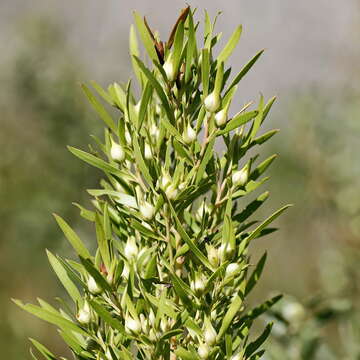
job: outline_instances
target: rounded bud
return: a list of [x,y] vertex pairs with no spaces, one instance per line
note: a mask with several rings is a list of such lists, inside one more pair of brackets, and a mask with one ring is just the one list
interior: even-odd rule
[[155,213],[155,207],[149,203],[145,201],[139,205],[139,209],[141,214],[144,218],[148,220],[152,219]]
[[208,112],[212,113],[216,112],[220,105],[220,97],[213,92],[207,96],[204,101],[205,108]]
[[132,138],[128,130],[126,128],[125,133],[125,139],[127,144],[130,145],[131,145],[132,141]]
[[144,150],[144,156],[146,160],[151,160],[153,156],[151,148],[149,144],[147,143],[145,143]]
[[220,127],[226,124],[228,116],[226,107],[223,109],[216,113],[215,118],[216,125]]
[[153,139],[153,140],[157,140],[160,134],[160,131],[156,124],[152,124],[149,131],[150,135]]
[[142,328],[139,320],[136,320],[129,316],[128,315],[125,319],[125,328],[128,333],[139,334]]
[[129,237],[125,246],[124,251],[125,257],[128,259],[132,259],[136,257],[138,253],[138,248],[134,237]]
[[225,276],[226,277],[230,277],[236,274],[240,269],[241,268],[239,264],[237,263],[231,263],[226,267]]
[[94,295],[100,294],[102,292],[102,288],[96,283],[95,279],[91,276],[90,275],[87,282],[87,286],[90,293]]
[[195,293],[195,294],[199,296],[202,295],[205,289],[206,285],[204,280],[202,276],[196,275],[195,278],[195,280],[191,282],[191,288]]
[[218,266],[220,261],[219,257],[219,253],[217,249],[214,246],[210,245],[207,248],[208,259],[211,265],[215,267],[217,267]]
[[110,151],[111,158],[115,161],[119,161],[120,162],[124,160],[125,158],[125,152],[122,146],[114,142],[113,141]]
[[204,333],[204,337],[205,343],[211,346],[215,344],[217,335],[215,330],[211,324],[210,321],[208,321],[205,328]]
[[236,353],[238,354],[233,355],[230,360],[242,360],[242,357],[240,353]]
[[85,301],[83,307],[81,308],[76,316],[77,319],[79,323],[85,325],[90,323],[91,319],[91,311],[89,305],[87,301]]
[[176,197],[178,192],[174,185],[172,185],[172,184],[168,186],[165,191],[166,195],[169,198],[167,199],[174,200]]
[[207,359],[209,355],[210,351],[210,347],[206,344],[205,343],[201,343],[198,349],[198,354],[201,359]]
[[172,60],[172,55],[170,55],[163,65],[163,68],[169,81],[172,82],[176,79],[176,70],[174,66],[174,64]]
[[296,302],[289,302],[284,305],[282,310],[282,314],[284,318],[292,324],[292,323],[296,324],[303,320],[305,316],[305,311],[302,305]]
[[196,132],[189,124],[183,134],[183,139],[186,144],[189,144],[195,141],[197,136]]
[[138,116],[139,116],[141,104],[141,101],[139,101],[134,107],[135,114]]
[[237,171],[232,174],[232,181],[234,185],[239,186],[243,186],[247,183],[248,179],[248,171],[247,167],[245,167],[242,169]]

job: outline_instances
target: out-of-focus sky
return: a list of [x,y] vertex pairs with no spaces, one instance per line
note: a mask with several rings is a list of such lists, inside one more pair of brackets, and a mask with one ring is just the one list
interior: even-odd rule
[[[238,66],[243,63],[260,49],[267,48],[266,54],[254,73],[245,80],[244,85],[247,90],[247,97],[257,93],[260,89],[266,94],[280,94],[293,87],[301,88],[320,83],[324,86],[334,86],[345,83],[349,86],[357,86],[348,75],[348,59],[359,50],[354,44],[358,43],[357,22],[357,15],[360,10],[359,2],[354,0],[338,1],[332,0],[300,1],[278,0],[257,1],[249,0],[230,0],[226,1],[188,1],[191,6],[199,8],[200,13],[206,8],[213,16],[220,8],[224,14],[219,18],[218,27],[224,34],[224,38],[228,37],[237,24],[243,24],[244,30],[240,48],[231,59],[231,63]],[[176,0],[157,0],[153,1],[135,0],[130,1],[114,0],[83,0],[71,1],[43,0],[30,1],[24,0],[2,0],[0,6],[0,47],[2,56],[11,51],[16,44],[13,40],[14,24],[31,14],[50,14],[65,30],[72,46],[80,55],[82,61],[88,65],[94,79],[105,81],[116,77],[120,80],[126,80],[130,70],[126,42],[133,9],[147,15],[150,24],[166,37],[179,10],[185,6],[185,2]]]

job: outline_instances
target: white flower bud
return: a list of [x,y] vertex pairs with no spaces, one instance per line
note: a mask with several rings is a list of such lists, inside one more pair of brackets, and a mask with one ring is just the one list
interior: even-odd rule
[[123,161],[125,158],[125,152],[122,146],[114,142],[113,141],[110,151],[111,158],[115,161]]
[[219,253],[222,260],[223,261],[225,261],[229,259],[233,256],[235,251],[234,247],[232,247],[228,244],[222,244],[219,249]]
[[160,134],[160,131],[156,124],[152,124],[149,131],[151,137],[155,140],[157,140]]
[[132,259],[136,257],[138,253],[138,248],[134,237],[129,237],[125,246],[124,251],[125,257],[128,259]]
[[210,212],[210,209],[207,203],[203,202],[202,202],[197,211],[196,214],[197,215],[199,219],[203,219],[202,218],[205,214]]
[[180,191],[184,190],[186,186],[186,182],[183,182],[179,184],[178,188]]
[[205,107],[208,112],[213,113],[219,108],[220,104],[220,97],[213,92],[207,96],[204,101],[204,103]]
[[139,320],[136,320],[129,316],[128,315],[125,319],[125,328],[128,333],[139,334],[142,328],[140,323]]
[[152,327],[154,327],[155,321],[155,315],[153,310],[151,309],[150,308],[149,317],[149,321]]
[[160,104],[156,104],[155,107],[155,111],[156,115],[160,116],[161,114],[161,108]]
[[225,276],[226,277],[230,277],[237,273],[240,269],[240,265],[237,263],[231,263],[226,267]]
[[218,266],[220,261],[219,257],[219,253],[217,249],[211,245],[207,247],[208,259],[211,265],[215,267],[217,267]]
[[126,279],[128,279],[130,271],[130,270],[126,262],[125,261],[124,266],[121,276]]
[[89,324],[91,320],[91,311],[89,305],[87,301],[85,301],[83,306],[79,311],[76,317],[79,322],[80,323],[84,325]]
[[144,156],[146,160],[148,160],[152,159],[153,156],[151,148],[149,144],[147,143],[145,143],[144,150]]
[[174,200],[176,197],[178,192],[174,185],[171,184],[171,185],[167,187],[165,191],[166,195],[169,198],[167,199]]
[[169,81],[172,82],[176,79],[176,70],[173,63],[172,56],[173,55],[170,55],[163,65],[163,68]]
[[148,220],[152,219],[155,213],[155,207],[149,203],[145,201],[139,205],[139,209],[141,214],[144,218]]
[[209,355],[210,351],[210,349],[208,345],[203,343],[201,344],[200,345],[198,349],[198,355],[199,355],[201,359],[207,359]]
[[160,181],[160,187],[164,190],[172,183],[172,179],[169,175],[169,173],[168,175],[167,173],[163,175]]
[[144,314],[142,312],[139,316],[141,324],[142,330],[142,331],[144,334],[148,334],[149,330],[149,323],[148,319],[146,319]]
[[227,121],[228,116],[226,107],[223,109],[216,113],[215,118],[216,125],[220,127],[224,125]]
[[160,327],[163,333],[167,332],[168,331],[170,327],[169,328],[169,324],[167,320],[163,318],[164,319],[161,319],[160,323]]
[[96,283],[95,279],[91,276],[90,275],[87,282],[87,286],[90,293],[94,295],[100,294],[102,292],[102,288]]
[[183,134],[183,139],[187,145],[195,141],[197,136],[196,132],[189,124]]
[[200,295],[204,292],[206,285],[203,277],[198,275],[196,275],[195,278],[195,280],[191,282],[191,288],[195,293],[196,295]]
[[109,349],[107,349],[105,353],[106,360],[113,360],[111,353]]
[[248,177],[248,170],[246,165],[243,169],[237,171],[232,174],[232,181],[234,185],[239,186],[243,186],[247,183]]
[[217,335],[215,330],[211,324],[210,321],[208,321],[205,328],[204,333],[204,337],[205,343],[211,346],[215,344]]

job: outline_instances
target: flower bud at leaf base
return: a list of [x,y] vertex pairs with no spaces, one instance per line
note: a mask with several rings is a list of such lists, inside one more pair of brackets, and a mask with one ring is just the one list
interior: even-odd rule
[[87,282],[87,286],[90,293],[94,295],[100,294],[102,292],[102,288],[96,283],[95,279],[91,276],[90,275]]
[[145,201],[139,205],[139,209],[141,214],[145,219],[150,220],[152,219],[155,213],[155,207],[148,202]]
[[248,179],[248,175],[249,169],[247,165],[245,167],[240,170],[237,171],[232,174],[232,181],[235,186],[243,186],[247,183]]
[[197,136],[196,131],[192,128],[190,124],[189,123],[186,129],[183,134],[183,139],[186,144],[189,144],[195,141]]
[[220,99],[219,95],[218,95],[213,92],[207,96],[204,101],[205,108],[208,112],[213,113],[217,111],[220,105]]
[[172,82],[176,79],[176,71],[172,57],[172,54],[170,54],[163,66],[163,68],[169,81]]
[[201,359],[208,359],[208,357],[210,353],[210,347],[205,343],[201,343],[198,349],[198,354]]
[[136,257],[138,253],[138,248],[136,244],[136,241],[134,237],[129,237],[125,246],[124,251],[125,257],[130,260]]
[[130,316],[128,315],[125,319],[125,328],[128,333],[139,334],[142,328],[141,325],[140,321],[136,319],[134,319]]
[[216,342],[217,333],[216,332],[209,319],[207,318],[205,318],[205,322],[204,320],[205,325],[203,334],[206,345],[207,343],[209,346],[213,346]]
[[79,322],[80,323],[84,325],[89,324],[91,320],[91,312],[90,307],[87,301],[85,301],[83,306],[79,311],[76,317]]
[[115,161],[121,162],[122,161],[125,159],[125,152],[122,146],[114,142],[112,142],[112,145],[110,151],[111,158]]

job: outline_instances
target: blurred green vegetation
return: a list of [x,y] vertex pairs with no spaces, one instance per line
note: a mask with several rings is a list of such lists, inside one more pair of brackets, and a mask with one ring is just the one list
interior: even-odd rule
[[[34,300],[39,294],[60,293],[57,282],[50,271],[43,272],[46,266],[45,248],[57,248],[63,245],[62,238],[51,216],[51,212],[59,212],[66,218],[71,219],[82,232],[87,230],[82,223],[76,224],[78,210],[71,205],[71,201],[84,202],[86,197],[85,188],[96,182],[95,173],[72,158],[65,148],[66,143],[84,146],[88,143],[88,134],[94,131],[96,118],[84,101],[77,82],[86,78],[85,71],[67,49],[66,40],[57,26],[44,19],[32,20],[21,25],[17,35],[18,49],[1,70],[1,81],[3,89],[0,94],[1,129],[0,140],[2,147],[0,166],[0,216],[1,238],[0,246],[1,258],[0,295],[0,338],[6,341],[2,345],[2,357],[8,359],[17,359],[28,358],[28,343],[25,339],[31,334],[46,336],[48,329],[45,324],[34,322],[29,318],[19,315],[8,297],[23,297]],[[52,341],[55,348],[61,347]]]
[[[297,205],[279,221],[280,231],[259,245],[270,250],[269,263],[260,286],[264,294],[275,289],[293,295],[273,314],[274,318],[282,318],[291,304],[301,304],[302,314],[293,327],[281,322],[274,336],[267,359],[287,360],[314,359],[359,359],[360,317],[360,273],[357,267],[360,256],[360,165],[358,160],[360,120],[360,94],[353,88],[330,89],[314,88],[288,94],[270,120],[283,130],[268,147],[269,154],[275,151],[280,155],[271,171],[269,208],[274,209],[281,203],[291,202]],[[65,353],[62,345],[46,325],[19,311],[10,301],[10,296],[33,301],[38,296],[48,299],[63,292],[47,263],[44,251],[46,247],[68,256],[64,241],[50,214],[57,211],[81,233],[91,234],[70,202],[87,203],[86,189],[93,186],[98,180],[94,171],[73,158],[65,149],[65,145],[72,144],[84,148],[89,141],[89,134],[102,128],[79,90],[78,82],[91,78],[69,48],[60,28],[47,20],[39,19],[23,23],[20,27],[16,39],[18,49],[0,71],[0,78],[4,90],[0,94],[1,129],[0,192],[1,259],[0,294],[0,335],[3,359],[29,358],[27,336],[37,337],[57,353]]]

